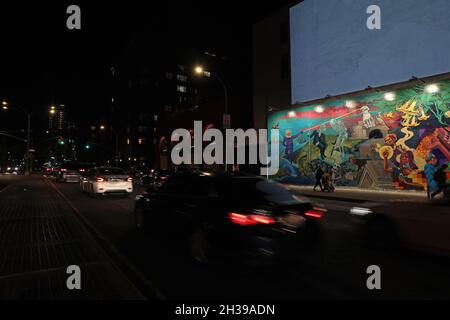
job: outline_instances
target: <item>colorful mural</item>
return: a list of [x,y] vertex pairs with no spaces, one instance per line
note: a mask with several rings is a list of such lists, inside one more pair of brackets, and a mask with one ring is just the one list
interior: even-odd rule
[[278,176],[282,182],[302,184],[313,184],[316,169],[321,166],[328,171],[332,171],[335,178],[335,184],[342,186],[356,186],[366,188],[392,188],[425,190],[428,184],[433,185],[433,173],[440,166],[450,161],[450,80],[431,84],[418,85],[391,92],[377,92],[350,98],[346,100],[335,100],[319,105],[304,106],[291,110],[272,113],[268,120],[268,128],[280,128],[280,168]]

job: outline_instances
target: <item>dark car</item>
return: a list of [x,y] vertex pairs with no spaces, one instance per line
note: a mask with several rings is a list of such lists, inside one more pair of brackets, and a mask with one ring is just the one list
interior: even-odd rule
[[61,165],[55,173],[55,177],[56,181],[61,182],[68,182],[79,183],[81,177],[85,175],[89,169],[91,169],[94,165],[87,163],[79,163],[72,162],[66,163]]
[[143,186],[152,188],[155,190],[157,189],[167,180],[171,173],[169,170],[151,170],[149,174],[140,177],[141,182]]
[[171,240],[175,239],[177,248],[184,248],[193,260],[200,262],[206,262],[216,258],[230,257],[241,258],[247,262],[268,262],[277,261],[299,247],[314,247],[320,241],[320,222],[325,210],[315,207],[306,199],[292,194],[279,184],[257,176],[205,172],[173,173],[158,191],[150,190],[138,197],[135,206],[135,219],[137,227],[159,236],[168,236]]

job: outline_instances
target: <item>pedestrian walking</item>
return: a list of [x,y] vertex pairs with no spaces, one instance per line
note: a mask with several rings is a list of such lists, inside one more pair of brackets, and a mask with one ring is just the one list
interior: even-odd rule
[[322,192],[323,190],[322,180],[324,173],[324,172],[322,168],[322,165],[319,165],[318,169],[316,170],[316,174],[315,176],[316,182],[314,187],[313,190],[316,191],[316,188],[319,186]]

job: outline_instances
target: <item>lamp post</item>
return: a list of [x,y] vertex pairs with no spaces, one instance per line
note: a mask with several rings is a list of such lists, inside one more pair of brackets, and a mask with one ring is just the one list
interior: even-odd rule
[[224,94],[224,100],[225,98],[224,105],[225,103],[224,114],[227,115],[228,115],[228,91],[224,81],[220,78],[217,74],[209,72],[204,70],[202,66],[197,66],[194,68],[195,74],[202,76],[206,75],[207,76],[211,76],[215,78],[220,84],[223,90]]
[[[231,126],[231,116],[227,113],[229,112],[228,105],[228,90],[225,83],[217,74],[207,71],[205,71],[203,67],[199,65],[194,68],[195,75],[196,74],[200,76],[214,77],[220,84],[223,90],[224,94],[224,113],[222,117],[222,126],[224,131],[228,128],[232,127]],[[226,173],[228,170],[228,166],[225,160],[225,164],[224,169]]]
[[[14,105],[13,108],[19,110],[24,113],[27,117],[27,129],[26,150],[26,156],[25,167],[26,165],[25,171],[25,175],[29,175],[30,173],[30,164],[31,134],[31,119],[35,112],[36,112],[43,107],[38,107],[30,111],[26,109],[19,107],[21,106]],[[2,109],[6,111],[7,110],[9,110],[9,103],[5,101],[2,101]],[[52,105],[50,108],[50,113],[53,114],[56,112],[56,108]]]
[[[115,137],[115,166],[118,167],[119,163],[120,154],[119,153],[119,135],[111,126],[110,129],[111,131]],[[105,131],[106,130],[106,126],[104,125],[100,125],[100,127],[99,127],[101,131]]]

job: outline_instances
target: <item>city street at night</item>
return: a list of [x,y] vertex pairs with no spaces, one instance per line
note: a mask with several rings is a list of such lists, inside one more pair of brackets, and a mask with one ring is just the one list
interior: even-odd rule
[[52,2],[44,0],[30,3],[2,2],[0,6],[1,53],[0,58],[0,302],[51,301],[109,301],[115,307],[137,300],[124,317],[139,304],[151,319],[293,319],[309,313],[303,308],[310,304],[314,315],[340,307],[363,318],[348,303],[363,301],[371,305],[363,312],[370,313],[385,301],[450,300],[450,41],[450,0],[266,0],[253,3],[214,0],[202,1]]
[[[450,271],[448,258],[436,257],[408,250],[394,250],[379,251],[365,248],[360,225],[352,221],[349,212],[350,208],[362,205],[361,197],[354,202],[348,200],[316,199],[329,209],[323,223],[326,236],[319,250],[315,252],[299,252],[285,263],[272,269],[256,269],[233,266],[230,261],[205,267],[197,266],[182,258],[165,240],[155,238],[136,229],[133,212],[134,200],[131,196],[127,199],[117,198],[92,198],[81,192],[78,184],[59,184],[46,177],[36,175],[28,177],[0,177],[1,184],[8,186],[2,192],[2,208],[8,203],[9,210],[2,209],[2,227],[11,230],[13,221],[10,213],[13,208],[22,214],[16,219],[22,222],[14,228],[25,228],[39,240],[40,224],[46,223],[44,238],[56,234],[50,227],[58,222],[62,214],[67,215],[67,220],[78,220],[111,258],[111,263],[121,267],[125,275],[148,297],[157,297],[163,299],[202,300],[227,299],[268,299],[285,300],[308,299],[353,299],[357,298],[378,299],[392,298],[397,299],[441,299],[450,297]],[[383,291],[379,293],[366,291],[366,267],[376,263],[384,270]],[[23,281],[21,275],[10,274],[10,264],[4,260],[10,256],[2,256],[1,281],[17,284]],[[45,268],[41,261],[45,256],[32,256],[35,261],[21,255],[13,259],[24,259],[28,267],[22,272],[39,272]],[[22,249],[38,248],[38,243],[29,243],[36,239],[32,236],[24,241]],[[418,195],[403,198],[409,207],[422,200]],[[25,291],[28,298],[49,297],[44,293]],[[42,198],[39,208],[45,215],[38,215],[30,205]],[[100,298],[110,298],[110,293],[98,291],[93,297]],[[10,240],[2,238],[2,248],[11,250]],[[55,239],[43,238],[47,247],[56,246]],[[32,193],[33,197],[27,196],[28,203],[23,203],[23,194]],[[9,296],[7,291],[2,298],[24,298],[21,296]],[[56,208],[61,211],[53,216],[50,212]],[[19,254],[19,250],[7,252]],[[423,207],[433,209],[429,204]],[[40,286],[46,286],[44,280]],[[421,208],[423,215],[426,209]],[[143,189],[136,185],[137,190]]]

